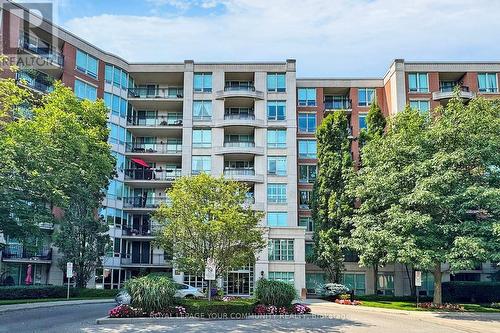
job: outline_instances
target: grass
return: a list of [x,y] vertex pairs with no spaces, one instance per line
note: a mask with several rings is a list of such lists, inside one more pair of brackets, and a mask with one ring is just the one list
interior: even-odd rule
[[[21,304],[35,303],[48,302],[61,301],[65,301],[68,299],[64,298],[39,298],[37,299],[28,299],[6,300],[0,300],[0,306],[4,305]],[[83,300],[104,299],[109,299],[113,297],[107,296],[93,296],[91,297],[70,297],[70,300]]]
[[[401,310],[416,311],[445,311],[447,310],[417,308],[415,305],[415,302],[403,301],[395,301],[379,300],[377,301],[373,300],[371,301],[363,301],[361,306],[381,308]],[[500,309],[490,307],[486,305],[474,304],[461,304],[466,312],[485,312],[500,313]]]

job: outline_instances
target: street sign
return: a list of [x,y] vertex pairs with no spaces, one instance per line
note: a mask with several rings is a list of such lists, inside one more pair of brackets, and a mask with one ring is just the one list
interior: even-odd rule
[[73,263],[69,262],[67,264],[67,268],[66,275],[68,279],[72,277],[73,277]]
[[212,258],[208,258],[206,262],[205,275],[205,280],[216,280],[216,266],[214,261]]
[[422,282],[421,271],[415,271],[415,285],[416,287],[420,287],[422,286]]

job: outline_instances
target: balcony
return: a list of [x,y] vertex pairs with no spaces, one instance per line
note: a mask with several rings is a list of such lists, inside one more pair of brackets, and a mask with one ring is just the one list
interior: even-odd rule
[[325,100],[324,103],[324,111],[326,112],[333,111],[344,110],[349,112],[352,111],[352,104],[350,99],[346,98],[341,98],[343,99],[333,100]]
[[154,209],[158,208],[161,204],[168,204],[172,201],[167,197],[149,197],[138,196],[134,197],[123,197],[123,207],[126,208],[141,210],[147,210]]
[[121,255],[120,262],[122,266],[139,267],[151,267],[155,266],[162,267],[171,267],[171,263],[169,260],[165,260],[165,254],[154,254],[140,255],[136,255],[132,253],[122,253]]
[[39,57],[48,63],[48,64],[56,66],[62,69],[64,65],[64,57],[61,52],[56,50],[51,46],[44,42],[43,42],[36,37],[21,33],[19,40],[18,48],[24,51],[35,55]]
[[242,113],[238,114],[230,113],[224,113],[224,120],[215,120],[214,127],[240,126],[264,127],[264,121],[261,119],[256,119],[254,113]]
[[16,244],[10,244],[3,249],[2,260],[5,261],[17,262],[22,261],[36,261],[48,263],[52,260],[52,250],[49,246],[45,246],[40,249],[35,251],[24,248],[22,245]]
[[225,168],[223,173],[226,178],[230,178],[230,179],[238,181],[251,182],[263,183],[264,181],[264,176],[262,175],[258,175],[255,173],[255,169],[251,168]]
[[35,91],[39,93],[49,93],[53,91],[53,79],[49,76],[36,70],[30,69],[28,70],[22,70],[16,73],[16,82],[20,85]]
[[175,117],[167,115],[166,116],[148,117],[143,117],[135,115],[136,116],[127,116],[127,126],[148,127],[160,127],[177,126],[181,127],[183,123],[182,117]]
[[227,98],[248,98],[257,99],[261,100],[264,99],[264,92],[256,90],[253,85],[245,85],[241,86],[225,86],[223,90],[216,91],[215,98],[220,100]]
[[[442,87],[441,86],[440,91],[434,92],[432,94],[433,100],[438,101],[446,101],[454,97],[454,87],[446,86],[448,87]],[[459,97],[466,100],[469,100],[475,97],[475,93],[470,91],[468,86],[459,86]]]
[[125,152],[133,155],[148,154],[164,154],[162,155],[171,154],[180,154],[182,151],[182,143],[179,142],[175,143],[166,143],[161,141],[159,142],[148,143],[126,142],[126,148]]
[[128,88],[128,95],[129,99],[183,99],[183,87],[168,88],[146,87],[141,87],[139,88]]
[[225,141],[223,147],[217,147],[215,150],[216,154],[242,154],[263,155],[264,153],[264,147],[256,147],[254,142],[242,141]]
[[134,226],[130,225],[122,227],[122,238],[145,238],[150,237],[150,238],[154,237],[154,234],[160,230],[159,225],[154,224],[150,225],[144,224],[145,225]]
[[159,182],[172,182],[181,176],[181,169],[144,169],[133,168],[129,169],[124,169],[125,181],[136,181]]

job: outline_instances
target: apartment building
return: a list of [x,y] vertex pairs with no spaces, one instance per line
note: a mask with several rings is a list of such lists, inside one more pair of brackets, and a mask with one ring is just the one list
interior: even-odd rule
[[[169,272],[175,280],[199,287],[205,286],[202,276],[176,270],[169,255],[152,243],[157,227],[150,218],[150,213],[162,203],[169,203],[166,191],[178,177],[204,172],[245,182],[249,187],[248,200],[252,207],[267,213],[261,223],[269,246],[257,255],[257,262],[229,271],[218,283],[228,294],[247,295],[252,293],[255,281],[261,277],[287,281],[294,284],[297,290],[313,293],[316,285],[324,280],[324,273],[306,260],[306,253],[311,250],[314,226],[309,205],[310,196],[317,169],[315,130],[328,113],[346,110],[351,123],[353,158],[359,159],[357,138],[360,128],[365,126],[369,106],[375,99],[386,115],[397,113],[408,104],[423,111],[445,103],[451,96],[452,87],[459,84],[464,100],[479,94],[498,99],[500,63],[471,62],[463,63],[420,63],[395,60],[384,77],[351,79],[296,78],[297,63],[293,60],[259,63],[199,63],[189,59],[178,63],[132,63],[98,48],[46,20],[32,27],[33,15],[23,10],[1,10],[2,53],[25,62],[18,73],[3,71],[2,76],[13,77],[36,94],[51,92],[54,80],[60,80],[81,98],[103,99],[109,110],[110,145],[117,162],[118,176],[111,182],[100,213],[108,224],[113,248],[104,258],[104,267],[96,272],[96,278],[88,283],[91,288],[119,288],[127,279],[148,272]],[[34,282],[40,284],[64,284],[64,273],[55,265],[60,255],[50,244],[50,234],[55,226],[43,226],[48,236],[40,251],[33,253],[5,234],[2,240],[8,245],[0,254],[0,283],[23,284],[28,264],[34,269]],[[344,280],[359,293],[373,293],[374,278],[379,281],[379,292],[388,295],[410,294],[408,279],[413,274],[401,265],[389,265],[380,269],[377,277],[368,269],[359,267],[355,256],[347,256]],[[475,270],[445,277],[451,279],[487,279],[498,267],[486,262]],[[432,275],[424,274],[425,292],[432,292]],[[25,60],[38,60],[30,67]]]

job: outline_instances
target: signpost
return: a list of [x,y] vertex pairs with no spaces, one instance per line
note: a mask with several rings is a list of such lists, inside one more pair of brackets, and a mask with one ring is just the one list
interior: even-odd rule
[[68,261],[66,269],[67,283],[67,299],[69,299],[70,293],[70,280],[72,276],[73,278],[73,263],[69,262]]
[[216,268],[215,261],[211,258],[207,258],[205,270],[205,280],[208,280],[208,299],[210,302],[211,298],[211,282],[212,280],[216,280]]
[[415,278],[416,296],[416,307],[418,307],[419,301],[419,287],[423,286],[422,285],[422,282],[421,271],[415,271]]

